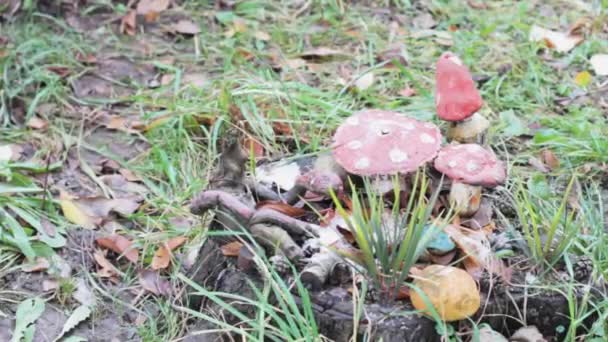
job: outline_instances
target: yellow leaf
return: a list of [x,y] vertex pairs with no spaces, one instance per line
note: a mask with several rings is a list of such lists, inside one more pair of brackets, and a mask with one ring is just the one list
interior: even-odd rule
[[67,220],[73,223],[84,227],[90,229],[94,229],[96,225],[95,219],[87,214],[74,202],[72,197],[62,191],[60,194],[60,203],[63,213]]
[[591,82],[592,78],[591,74],[587,71],[582,71],[577,74],[575,78],[575,83],[580,86],[582,87],[586,87]]

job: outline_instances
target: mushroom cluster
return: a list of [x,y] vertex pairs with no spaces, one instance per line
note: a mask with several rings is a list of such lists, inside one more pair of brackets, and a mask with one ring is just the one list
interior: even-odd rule
[[[329,151],[306,163],[282,163],[274,168],[264,165],[258,167],[253,177],[245,176],[244,154],[237,149],[232,162],[226,154],[219,165],[238,165],[238,170],[229,174],[235,175],[223,188],[206,190],[192,202],[192,211],[200,215],[210,209],[217,209],[216,219],[231,216],[232,220],[225,219],[226,227],[238,225],[245,228],[268,250],[281,255],[302,267],[301,279],[314,288],[320,288],[345,262],[336,252],[345,254],[358,252],[336,227],[322,227],[313,219],[301,219],[272,208],[257,207],[263,201],[272,201],[276,206],[303,207],[304,203],[328,200],[331,191],[342,197],[350,186],[358,187],[363,179],[372,180],[372,191],[382,195],[394,189],[393,177],[397,177],[404,193],[409,192],[408,176],[430,162],[434,169],[452,181],[448,201],[459,216],[472,216],[479,208],[483,187],[493,187],[503,183],[506,178],[505,166],[489,148],[482,145],[489,122],[479,112],[483,102],[469,71],[455,54],[444,53],[437,62],[436,106],[438,118],[450,122],[447,134],[450,143],[442,147],[443,139],[440,129],[434,123],[424,122],[396,112],[372,109],[360,111],[347,118],[336,130]],[[437,258],[449,255],[456,247],[447,235],[443,234],[434,244],[430,245],[427,254]],[[316,207],[315,212],[327,209],[326,202]],[[290,177],[282,177],[288,171]]]

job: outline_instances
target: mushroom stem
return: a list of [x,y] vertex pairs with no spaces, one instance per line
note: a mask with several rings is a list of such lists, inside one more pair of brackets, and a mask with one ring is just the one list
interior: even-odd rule
[[481,195],[482,187],[477,185],[471,185],[455,181],[454,181],[450,189],[449,200],[453,208],[458,215],[467,217],[475,214],[479,208],[481,200]]
[[483,144],[485,137],[485,133],[489,127],[490,123],[484,116],[478,113],[476,113],[468,119],[451,123],[448,129],[447,134],[448,139],[463,143],[474,143]]
[[330,276],[336,267],[342,260],[340,257],[333,252],[324,248],[320,251],[309,258],[309,262],[304,269],[301,275],[302,282],[310,286],[312,290],[316,290],[320,289]]

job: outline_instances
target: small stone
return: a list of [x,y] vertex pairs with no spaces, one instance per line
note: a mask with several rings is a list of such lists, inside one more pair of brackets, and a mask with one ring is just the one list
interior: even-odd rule
[[[435,234],[433,238],[427,246],[427,248],[432,254],[441,255],[447,254],[456,248],[455,244],[449,236],[442,229]],[[438,230],[431,226],[430,232]]]

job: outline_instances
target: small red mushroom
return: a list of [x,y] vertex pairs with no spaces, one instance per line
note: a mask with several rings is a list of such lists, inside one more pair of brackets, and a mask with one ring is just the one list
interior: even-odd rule
[[379,110],[367,110],[355,114],[347,119],[337,130],[333,139],[333,155],[337,163],[349,173],[362,176],[374,176],[404,174],[414,171],[437,155],[441,142],[441,134],[437,126],[410,118],[395,112]]
[[457,56],[449,52],[445,52],[439,59],[436,65],[436,105],[438,117],[443,120],[451,122],[450,127],[447,134],[449,139],[465,143],[468,142],[478,142],[482,134],[489,126],[489,121],[477,112],[483,105],[483,101],[468,69]]
[[461,144],[459,145],[450,145],[445,147],[440,150],[434,164],[435,169],[443,173],[453,181],[450,192],[450,201],[457,213],[463,216],[469,216],[474,215],[479,208],[481,197],[481,187],[493,187],[503,183],[506,178],[506,172],[504,163],[498,160],[493,152],[477,144]]

